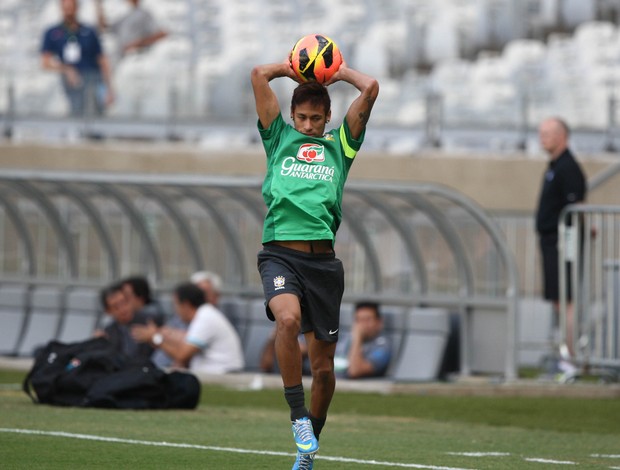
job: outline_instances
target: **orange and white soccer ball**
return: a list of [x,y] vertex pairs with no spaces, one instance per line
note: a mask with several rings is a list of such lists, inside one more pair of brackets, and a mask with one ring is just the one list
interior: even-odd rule
[[298,40],[292,49],[290,55],[290,63],[297,76],[303,81],[317,80],[320,83],[326,83],[338,70],[343,60],[340,50],[337,45],[333,40],[326,36],[318,34],[312,34],[305,36]]

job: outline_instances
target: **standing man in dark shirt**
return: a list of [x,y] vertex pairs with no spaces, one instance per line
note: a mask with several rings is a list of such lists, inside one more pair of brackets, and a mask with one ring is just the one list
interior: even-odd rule
[[79,22],[77,18],[78,6],[78,0],[60,0],[63,19],[61,23],[48,29],[44,35],[41,50],[42,67],[47,70],[60,72],[62,83],[69,102],[71,116],[80,117],[88,113],[103,114],[104,109],[114,101],[109,61],[104,53],[96,30]]
[[[536,217],[536,229],[539,236],[543,266],[544,288],[544,297],[553,303],[555,316],[559,314],[559,264],[558,241],[558,223],[561,212],[567,205],[585,201],[586,195],[586,183],[583,171],[568,147],[570,131],[567,125],[561,118],[549,118],[542,122],[539,128],[539,135],[541,146],[548,153],[550,160],[549,165],[544,175]],[[570,279],[568,279],[567,290],[566,331],[567,344],[569,353],[573,356],[572,342],[574,327],[574,317]]]

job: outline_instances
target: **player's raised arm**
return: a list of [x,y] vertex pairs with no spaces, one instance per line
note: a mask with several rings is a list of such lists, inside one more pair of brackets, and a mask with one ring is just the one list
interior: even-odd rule
[[263,128],[267,128],[280,113],[280,107],[276,96],[269,84],[271,80],[281,77],[288,77],[296,81],[298,81],[287,58],[286,62],[260,65],[253,67],[251,74],[251,79],[255,100],[257,114],[260,122]]
[[346,62],[343,62],[339,69],[334,75],[325,85],[329,85],[338,81],[343,81],[349,83],[354,86],[360,91],[360,95],[351,103],[346,115],[346,119],[351,132],[352,137],[356,139],[360,136],[365,128],[370,116],[371,111],[379,92],[379,86],[378,81],[374,78],[351,68],[347,66]]

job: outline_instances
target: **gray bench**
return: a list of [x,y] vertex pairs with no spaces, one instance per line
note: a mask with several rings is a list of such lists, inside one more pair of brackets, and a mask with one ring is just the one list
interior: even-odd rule
[[440,374],[450,332],[450,314],[447,310],[436,308],[413,308],[408,311],[407,315],[403,342],[397,362],[392,370],[392,378],[396,381],[432,381],[437,380]]
[[14,285],[9,284],[0,286],[0,354],[8,355],[12,355],[16,354],[16,349],[22,329],[26,307],[28,302],[28,287],[21,285]]

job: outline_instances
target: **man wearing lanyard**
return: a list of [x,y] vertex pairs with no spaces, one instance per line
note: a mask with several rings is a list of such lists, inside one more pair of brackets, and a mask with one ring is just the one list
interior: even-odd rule
[[71,116],[78,117],[94,114],[101,115],[106,107],[112,103],[114,99],[109,62],[103,51],[95,29],[79,23],[77,19],[78,0],[60,0],[63,20],[60,24],[50,28],[45,32],[41,49],[42,65],[44,69],[60,72],[63,86],[69,102]]

